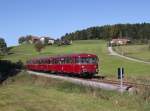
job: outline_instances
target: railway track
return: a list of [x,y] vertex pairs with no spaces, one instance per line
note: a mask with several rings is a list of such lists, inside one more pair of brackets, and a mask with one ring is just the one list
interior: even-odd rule
[[[138,83],[133,82],[123,81],[123,85],[125,85],[129,87],[150,87],[150,84],[146,84]],[[120,85],[120,81],[115,80],[103,79],[95,78],[93,79],[92,77],[91,81],[101,82],[106,83],[115,84],[116,85]]]
[[130,93],[131,91],[131,93],[135,91],[139,88],[142,87],[150,88],[150,85],[148,84],[141,84],[135,83],[124,81],[121,89],[120,85],[120,81],[114,80],[109,80],[105,78],[100,78],[102,77],[88,79],[76,77],[64,76],[52,74],[44,73],[40,72],[28,71],[29,74],[36,76],[40,76],[48,78],[52,78],[64,80],[69,82],[85,86],[98,88],[108,90],[115,90],[121,92],[128,91]]

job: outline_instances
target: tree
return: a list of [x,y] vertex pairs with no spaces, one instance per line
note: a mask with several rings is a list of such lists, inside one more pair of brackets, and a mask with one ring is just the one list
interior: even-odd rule
[[43,45],[41,41],[37,41],[34,46],[36,51],[40,53],[41,51],[45,46],[44,43]]
[[30,39],[31,40],[33,36],[31,35],[26,35],[26,40],[29,44],[30,43]]
[[2,38],[0,38],[0,54],[2,55],[7,53],[7,45],[4,39]]
[[18,39],[18,43],[21,44],[26,41],[26,37],[22,36]]
[[150,52],[150,40],[148,40],[148,49]]

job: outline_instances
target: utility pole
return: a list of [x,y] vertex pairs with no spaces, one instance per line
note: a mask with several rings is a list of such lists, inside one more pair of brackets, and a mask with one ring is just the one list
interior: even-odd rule
[[122,94],[123,90],[123,83],[124,73],[124,69],[125,68],[121,67],[119,68],[118,69],[118,78],[120,81],[120,91]]

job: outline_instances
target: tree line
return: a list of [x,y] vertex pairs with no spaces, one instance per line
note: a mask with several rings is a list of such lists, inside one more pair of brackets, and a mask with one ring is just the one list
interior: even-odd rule
[[21,71],[21,69],[24,69],[24,66],[22,62],[20,61],[19,61],[15,63],[12,62],[8,60],[0,60],[0,83],[1,83],[9,77],[12,76],[16,75],[17,73]]
[[76,40],[80,40],[97,39],[102,39],[109,40],[113,38],[124,37],[125,37],[132,40],[140,40],[144,42],[148,42],[146,41],[150,39],[150,23],[139,23],[135,24],[120,24],[110,25],[98,26],[87,28],[88,29],[78,30],[77,31],[70,33],[66,33],[63,37],[62,35],[61,39]]
[[4,39],[2,38],[0,38],[0,56],[3,55],[7,54],[8,48],[7,50],[7,45]]

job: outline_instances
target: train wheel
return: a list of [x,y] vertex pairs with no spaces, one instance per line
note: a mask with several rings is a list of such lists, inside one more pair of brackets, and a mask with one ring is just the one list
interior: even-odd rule
[[81,77],[86,78],[92,78],[93,76],[93,74],[85,73],[81,75],[83,76]]

